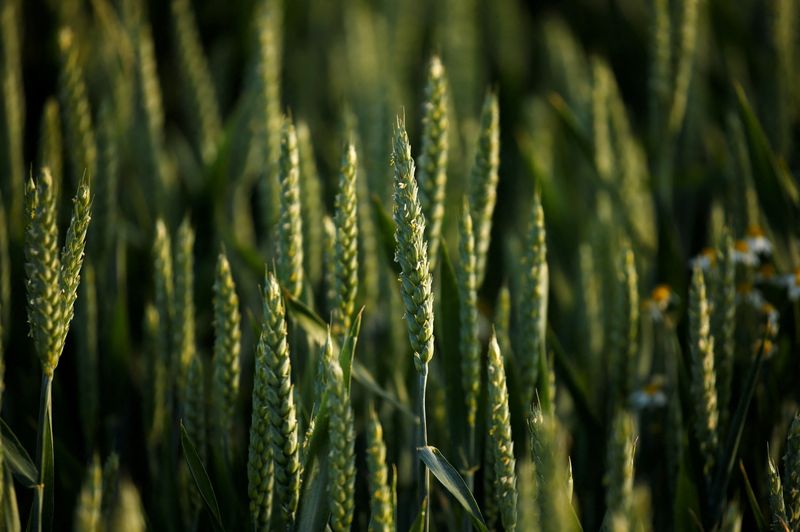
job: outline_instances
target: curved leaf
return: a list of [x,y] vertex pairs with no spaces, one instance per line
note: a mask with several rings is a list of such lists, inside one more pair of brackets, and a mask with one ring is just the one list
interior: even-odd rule
[[437,479],[459,503],[465,510],[476,528],[482,532],[487,532],[487,528],[477,504],[472,493],[459,473],[446,459],[436,447],[426,446],[417,449],[420,458]]
[[212,485],[204,466],[197,453],[195,446],[191,440],[182,422],[180,423],[181,438],[181,444],[185,460],[197,488],[207,508],[214,519],[212,523],[217,530],[224,531],[217,501]]
[[8,464],[15,478],[26,487],[31,488],[36,486],[38,474],[37,469],[30,457],[13,432],[4,420],[0,419],[0,435],[2,438],[2,448],[4,461]]

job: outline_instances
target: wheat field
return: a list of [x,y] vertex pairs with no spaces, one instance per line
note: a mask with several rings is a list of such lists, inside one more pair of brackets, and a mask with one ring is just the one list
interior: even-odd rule
[[0,0],[0,530],[97,532],[282,530],[303,531],[800,531],[800,193],[795,175],[800,161],[800,3],[796,0],[571,0],[567,2],[386,0]]

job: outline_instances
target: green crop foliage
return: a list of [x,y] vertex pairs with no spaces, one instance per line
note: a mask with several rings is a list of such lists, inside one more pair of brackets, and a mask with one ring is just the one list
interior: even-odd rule
[[553,531],[798,530],[800,526],[800,133],[800,42],[797,0],[639,0],[546,2],[454,0],[439,1],[210,0],[0,0],[0,530],[182,531],[453,530]]

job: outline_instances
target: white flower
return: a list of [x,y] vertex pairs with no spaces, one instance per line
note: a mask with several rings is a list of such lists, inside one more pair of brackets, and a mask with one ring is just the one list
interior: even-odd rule
[[655,408],[664,406],[667,402],[667,397],[664,391],[665,381],[664,377],[660,375],[655,375],[648,384],[630,394],[630,403],[633,408],[640,410],[647,408]]
[[733,258],[735,263],[743,264],[747,266],[757,266],[759,262],[758,256],[749,245],[747,241],[743,240],[737,240],[734,244]]
[[657,286],[652,290],[650,298],[644,300],[644,307],[649,313],[653,322],[659,322],[663,320],[665,314],[671,303],[675,302],[677,298],[668,285],[662,284]]
[[788,298],[792,301],[797,301],[800,297],[800,268],[796,268],[793,274],[784,275],[781,279],[782,283],[786,286],[788,294]]
[[689,266],[692,268],[699,266],[703,271],[707,271],[716,265],[717,261],[717,253],[715,249],[711,248],[704,248],[700,253],[689,261]]
[[770,255],[772,252],[772,244],[766,237],[762,229],[757,226],[748,227],[746,241],[750,250],[756,254]]

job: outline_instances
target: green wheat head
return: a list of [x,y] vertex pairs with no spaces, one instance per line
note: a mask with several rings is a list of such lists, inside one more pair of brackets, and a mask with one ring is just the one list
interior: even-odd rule
[[196,358],[194,284],[194,258],[193,254],[195,235],[187,216],[182,222],[177,231],[174,250],[174,320],[172,324],[174,362],[177,366],[177,378],[179,394],[183,396],[189,369],[193,359]]
[[278,175],[280,186],[280,213],[278,224],[277,271],[281,283],[293,297],[299,297],[303,287],[303,257],[302,228],[303,224],[301,216],[299,173],[299,157],[295,129],[290,117],[285,117],[283,126],[280,149],[280,161]]
[[213,305],[214,309],[214,351],[211,395],[214,419],[216,438],[230,456],[230,447],[236,415],[236,408],[239,391],[240,369],[240,347],[241,339],[239,302],[229,262],[223,249],[218,256],[215,276]]
[[718,441],[718,421],[717,398],[714,364],[714,339],[710,333],[710,314],[703,271],[695,266],[692,277],[692,283],[689,296],[689,329],[691,360],[691,390],[695,411],[695,427],[704,463],[704,472],[708,475],[714,467]]
[[396,248],[395,261],[400,264],[401,270],[400,280],[409,340],[413,349],[415,366],[419,372],[433,358],[434,346],[433,331],[434,327],[432,283],[424,234],[426,224],[418,196],[418,187],[414,176],[415,167],[403,118],[398,118],[394,133],[392,161],[394,169],[394,204],[393,215],[396,226],[395,235]]
[[471,211],[475,228],[475,234],[477,265],[477,282],[479,287],[483,282],[485,272],[492,225],[492,221],[496,200],[496,191],[499,178],[499,106],[496,93],[488,92],[485,98],[481,114],[480,127],[474,161],[468,182]]
[[781,483],[781,478],[769,454],[768,449],[767,463],[769,502],[771,517],[771,530],[791,530],[788,526],[790,521],[787,516],[784,498],[784,492]]
[[348,143],[344,148],[340,167],[339,190],[336,196],[334,223],[336,228],[334,262],[335,266],[335,294],[336,304],[334,308],[333,332],[338,338],[342,339],[350,327],[358,289],[358,242],[359,238],[357,186],[357,157],[354,144]]
[[61,89],[61,108],[64,113],[64,122],[66,134],[66,147],[70,157],[72,178],[76,183],[84,173],[88,173],[92,177],[96,175],[97,167],[97,148],[90,107],[82,66],[79,59],[77,46],[75,42],[76,36],[70,28],[62,28],[59,33],[59,46],[62,57],[60,85]]
[[265,306],[270,309],[262,326],[262,333],[258,348],[263,351],[264,361],[262,368],[267,388],[265,395],[268,424],[267,434],[274,471],[274,503],[281,513],[280,518],[282,523],[291,528],[298,503],[300,490],[300,470],[298,436],[298,430],[291,377],[291,367],[285,317],[285,309],[279,285],[274,275],[268,273],[265,280],[264,294]]
[[78,496],[78,501],[75,512],[73,525],[76,532],[100,532],[103,528],[101,518],[101,507],[103,498],[102,473],[102,468],[98,456],[95,455],[91,464],[88,469],[87,474]]
[[547,319],[549,280],[549,270],[547,262],[546,236],[543,212],[540,196],[537,192],[534,196],[532,213],[526,245],[526,253],[522,262],[523,268],[520,284],[523,293],[519,303],[521,346],[519,355],[521,359],[524,405],[530,405],[534,398],[537,381],[544,376],[539,376],[540,358],[545,356],[545,339]]
[[439,57],[434,54],[429,64],[423,111],[422,153],[419,158],[419,170],[417,176],[421,206],[427,223],[426,237],[429,247],[428,252],[432,272],[435,268],[444,216],[444,205],[447,176],[449,123],[448,118],[448,85],[445,70]]
[[26,199],[27,226],[25,248],[27,283],[28,315],[31,334],[45,374],[52,376],[62,352],[67,332],[74,313],[74,303],[76,299],[91,208],[89,181],[86,175],[81,179],[74,201],[74,209],[63,250],[59,254],[56,204],[50,171],[45,167],[38,182],[29,181]]
[[470,428],[475,426],[480,388],[480,378],[481,368],[478,320],[476,273],[476,261],[472,221],[466,196],[463,201],[462,212],[459,222],[459,252],[460,260],[457,271],[457,283],[459,295],[459,320],[460,324],[459,347],[461,358],[462,383],[467,414],[467,423]]
[[330,518],[329,525],[334,532],[345,532],[350,530],[354,511],[355,469],[354,447],[355,433],[353,422],[353,414],[343,373],[338,361],[332,357],[327,367],[327,402],[330,408],[329,435],[329,466],[327,495],[329,500]]
[[488,376],[487,381],[487,404],[490,415],[488,431],[490,437],[489,442],[493,456],[494,472],[493,476],[495,501],[498,507],[503,527],[506,531],[515,531],[517,524],[517,480],[515,468],[515,463],[506,378],[502,355],[494,332],[489,343],[487,369]]
[[370,513],[369,532],[389,532],[395,530],[394,513],[394,508],[391,491],[389,485],[386,458],[386,446],[384,442],[383,429],[377,414],[372,406],[370,406],[366,429],[366,447],[368,475],[367,479],[370,495]]

